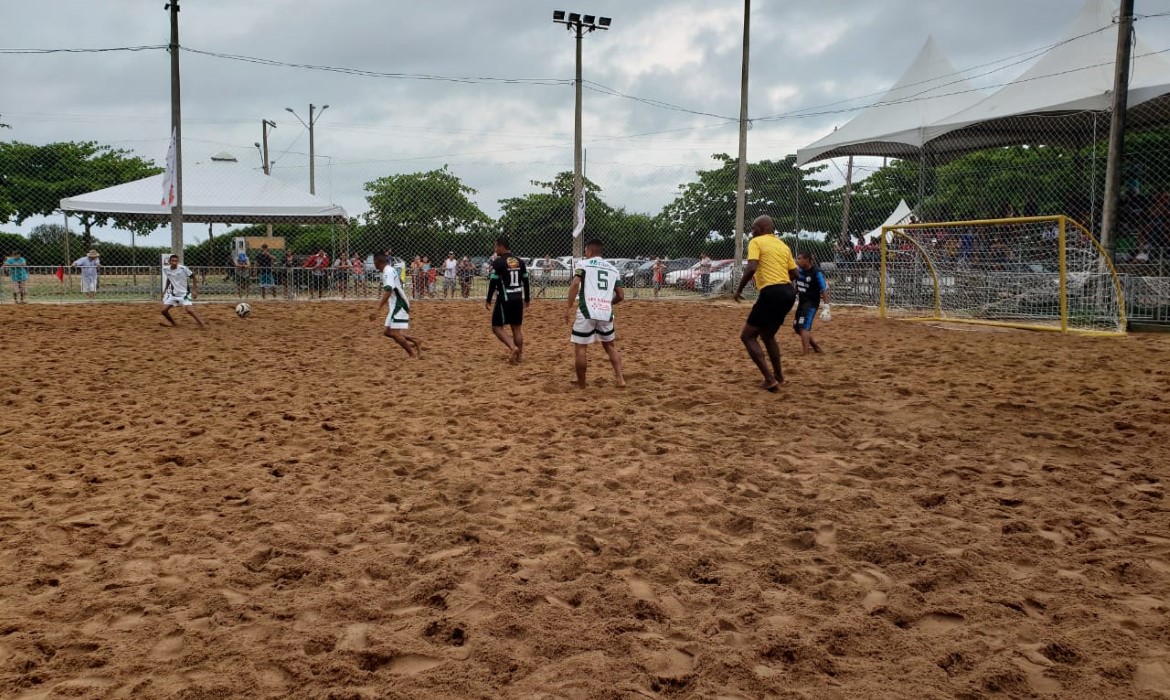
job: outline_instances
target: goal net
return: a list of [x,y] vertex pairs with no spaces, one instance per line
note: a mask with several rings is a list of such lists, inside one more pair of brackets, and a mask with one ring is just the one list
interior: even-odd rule
[[1100,245],[1088,230],[1065,216],[899,225],[882,228],[879,303],[883,316],[965,323],[981,323],[1042,330],[1113,334],[1125,333],[1125,313],[1119,278]]

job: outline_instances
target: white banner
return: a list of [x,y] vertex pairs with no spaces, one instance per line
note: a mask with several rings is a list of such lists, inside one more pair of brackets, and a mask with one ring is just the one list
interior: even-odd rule
[[574,239],[580,236],[583,232],[585,225],[585,191],[582,187],[576,208],[576,215],[577,223],[572,233]]
[[167,155],[166,166],[162,182],[162,191],[161,206],[169,208],[173,208],[176,202],[175,185],[176,157],[176,130],[173,130]]

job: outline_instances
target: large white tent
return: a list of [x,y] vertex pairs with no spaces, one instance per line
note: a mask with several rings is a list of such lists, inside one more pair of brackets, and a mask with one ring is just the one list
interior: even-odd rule
[[[343,208],[286,183],[240,165],[233,160],[190,165],[183,168],[183,218],[185,222],[234,224],[239,223],[315,223],[344,222],[348,219]],[[81,195],[61,200],[61,208],[67,213],[95,212],[116,215],[122,218],[164,223],[170,220],[171,210],[160,204],[163,174],[154,176]]]
[[[1094,135],[1093,122],[1111,108],[1117,40],[1116,8],[1114,0],[1087,0],[1084,8],[1059,42],[1018,78],[978,103],[936,120],[924,132],[930,154],[942,156],[1013,144],[1053,144],[1080,146],[1104,137],[1109,123],[1103,119]],[[1170,93],[1170,65],[1153,52],[1139,37],[1134,44],[1128,103],[1130,110],[1140,110],[1145,103]],[[1134,125],[1146,122],[1145,113],[1139,111]]]
[[916,156],[925,141],[925,128],[936,121],[978,103],[984,96],[964,78],[958,75],[952,63],[940,50],[933,38],[928,38],[913,62],[898,81],[881,98],[850,121],[823,138],[797,151],[797,164],[802,165],[818,160],[844,155],[856,155],[903,158]]

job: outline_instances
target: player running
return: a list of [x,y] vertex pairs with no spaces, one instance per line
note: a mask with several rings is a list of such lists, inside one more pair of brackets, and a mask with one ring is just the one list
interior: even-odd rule
[[[775,336],[795,302],[795,290],[792,283],[796,278],[797,265],[788,246],[776,235],[773,220],[767,216],[759,216],[753,223],[751,240],[748,246],[748,261],[734,298],[736,302],[741,301],[743,290],[748,282],[754,279],[758,297],[747,319],[740,336],[751,358],[765,378],[761,387],[771,392],[778,392],[783,380],[780,353]],[[760,345],[761,338],[767,350],[767,359]]]
[[599,239],[592,239],[585,244],[586,259],[578,264],[568,291],[568,304],[565,310],[564,317],[566,323],[573,322],[571,340],[574,345],[577,384],[580,389],[586,389],[587,346],[599,340],[613,365],[617,387],[625,387],[621,356],[614,343],[615,339],[613,315],[613,307],[624,300],[620,272],[610,263],[602,259],[603,245]]
[[369,316],[371,321],[375,320],[379,312],[388,305],[390,309],[385,321],[384,335],[393,340],[404,349],[409,357],[416,358],[421,356],[422,342],[404,332],[409,328],[409,306],[399,273],[393,266],[388,264],[388,256],[384,253],[379,253],[374,256],[374,266],[381,274],[381,283],[382,293],[377,307]]
[[[492,315],[492,328],[495,335],[510,351],[509,361],[515,365],[522,361],[524,343],[522,329],[524,312],[530,304],[530,285],[527,267],[523,260],[512,255],[508,237],[498,237],[495,242],[495,258],[492,262],[485,308],[489,310],[498,291],[498,296]],[[505,325],[511,328],[511,337],[505,330]]]
[[163,292],[163,305],[161,313],[171,327],[178,325],[170,313],[171,308],[178,306],[183,308],[197,323],[201,329],[207,326],[195,311],[193,305],[193,301],[198,295],[196,278],[190,269],[179,263],[179,257],[173,253],[168,259],[168,265],[163,271],[165,281]]
[[823,352],[812,336],[811,331],[819,306],[823,302],[824,306],[823,319],[829,320],[830,308],[828,287],[824,274],[808,252],[800,252],[797,257],[798,268],[796,282],[798,300],[793,327],[802,342],[802,354],[807,355],[810,349],[816,353]]

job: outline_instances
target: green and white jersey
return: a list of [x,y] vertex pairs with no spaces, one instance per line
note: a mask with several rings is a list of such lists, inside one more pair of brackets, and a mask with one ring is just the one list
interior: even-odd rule
[[613,301],[616,291],[621,285],[621,275],[617,268],[600,257],[594,257],[578,262],[574,275],[581,281],[578,297],[579,310],[586,319],[608,321],[613,319]]
[[391,265],[387,264],[382,271],[382,290],[392,292],[388,303],[392,312],[399,308],[409,311],[409,305],[403,288],[401,276],[398,270]]

